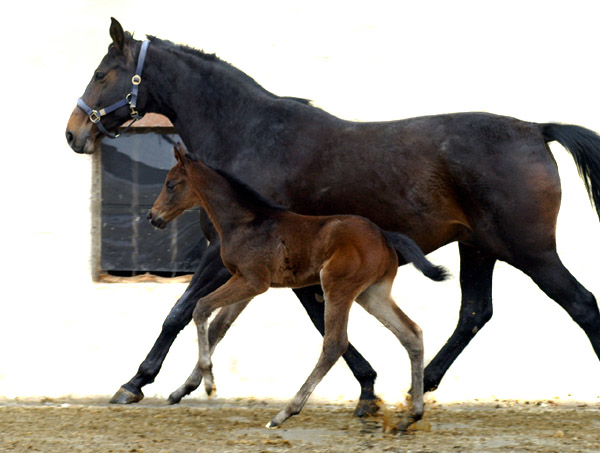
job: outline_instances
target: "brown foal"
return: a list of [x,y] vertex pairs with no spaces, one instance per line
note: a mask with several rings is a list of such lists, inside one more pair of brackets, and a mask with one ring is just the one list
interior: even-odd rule
[[177,163],[169,172],[164,185],[148,216],[154,226],[162,228],[187,209],[197,206],[204,208],[221,238],[221,258],[232,275],[229,281],[197,302],[193,315],[198,330],[199,360],[187,381],[177,392],[186,394],[198,387],[203,377],[208,395],[215,390],[207,327],[207,320],[215,309],[237,303],[247,304],[251,299],[273,287],[300,287],[321,284],[325,297],[325,330],[322,352],[313,371],[290,403],[266,425],[270,428],[277,427],[291,416],[299,413],[314,389],[348,347],[347,326],[350,308],[354,300],[395,334],[407,351],[411,362],[412,377],[411,408],[397,428],[402,431],[423,415],[423,343],[421,329],[398,308],[390,294],[399,262],[397,252],[407,261],[411,261],[425,275],[435,280],[446,279],[445,270],[430,263],[412,240],[402,234],[385,232],[363,217],[346,215],[332,216],[309,216],[297,214],[274,205],[243,184],[220,171],[212,169],[201,161],[196,161],[178,144],[175,148]]

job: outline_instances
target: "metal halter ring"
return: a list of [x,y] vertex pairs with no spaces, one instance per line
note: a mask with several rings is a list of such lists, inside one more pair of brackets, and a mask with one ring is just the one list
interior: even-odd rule
[[131,80],[133,85],[139,85],[141,82],[141,76],[137,74],[135,74],[132,78]]
[[97,123],[101,120],[101,116],[97,110],[92,110],[90,114],[89,113],[89,118],[92,123]]

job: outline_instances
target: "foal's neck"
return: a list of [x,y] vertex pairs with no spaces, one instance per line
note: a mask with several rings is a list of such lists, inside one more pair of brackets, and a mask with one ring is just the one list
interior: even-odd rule
[[193,163],[192,171],[188,173],[189,182],[198,202],[206,211],[222,239],[241,225],[246,225],[271,208],[267,205],[258,207],[250,201],[248,195],[235,186],[224,176],[211,168],[201,161]]

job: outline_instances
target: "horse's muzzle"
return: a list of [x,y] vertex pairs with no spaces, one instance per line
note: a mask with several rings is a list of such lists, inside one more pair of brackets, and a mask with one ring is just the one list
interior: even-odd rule
[[66,128],[65,136],[68,144],[76,153],[83,154],[90,154],[94,153],[98,145],[94,136],[92,128],[92,125],[78,107],[76,107],[71,115]]

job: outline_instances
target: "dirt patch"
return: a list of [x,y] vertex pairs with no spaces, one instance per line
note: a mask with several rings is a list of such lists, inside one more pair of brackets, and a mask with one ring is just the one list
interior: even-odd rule
[[519,403],[504,401],[491,404],[427,405],[425,418],[409,434],[393,435],[385,432],[394,410],[387,410],[376,418],[361,420],[352,416],[352,405],[308,404],[302,413],[288,420],[282,429],[272,431],[262,428],[284,404],[251,400],[224,401],[220,400],[189,400],[177,406],[167,406],[161,401],[147,401],[131,406],[115,406],[92,400],[45,399],[30,402],[8,401],[0,404],[0,451],[89,452],[240,452],[399,452],[411,451],[428,452],[493,451],[600,452],[600,405],[557,405],[553,402]]

